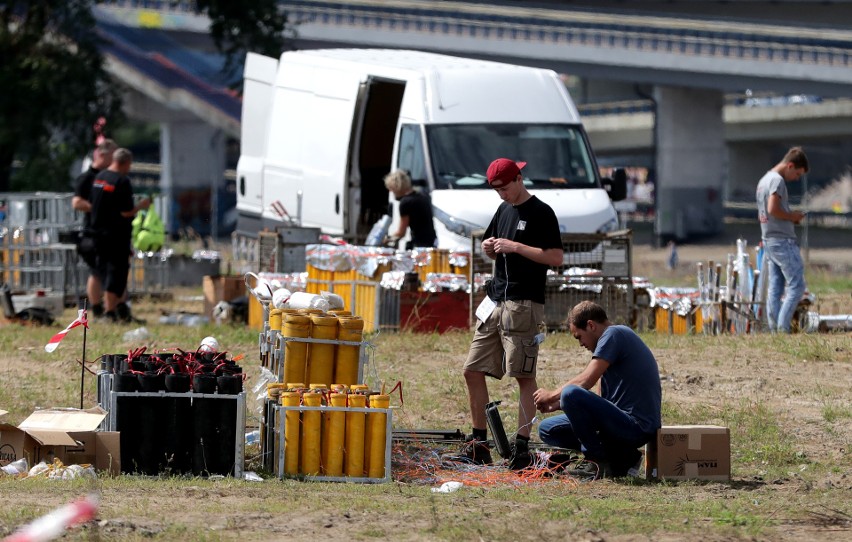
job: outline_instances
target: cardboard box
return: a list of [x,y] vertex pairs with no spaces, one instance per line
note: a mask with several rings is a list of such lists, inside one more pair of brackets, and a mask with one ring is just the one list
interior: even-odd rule
[[229,301],[247,294],[246,285],[242,276],[234,276],[218,275],[212,276],[208,275],[203,277],[204,315],[212,318],[212,309],[219,301]]
[[698,479],[703,480],[729,480],[731,471],[730,432],[727,427],[704,425],[702,426],[664,426],[657,431],[656,439],[648,443],[646,458],[646,477],[674,480]]
[[[30,465],[32,461],[37,444],[35,440],[23,431],[12,425],[4,423],[0,423],[0,466],[4,466],[25,457]],[[0,418],[4,417],[9,412],[4,410],[0,409]]]
[[106,415],[105,411],[98,407],[86,410],[70,409],[48,409],[35,411],[17,427],[7,424],[0,424],[0,467],[22,458],[26,458],[30,467],[41,461],[51,463],[56,457],[66,465],[77,464],[92,464],[99,471],[107,471],[114,475],[120,474],[120,445],[118,432],[99,432],[95,431]]

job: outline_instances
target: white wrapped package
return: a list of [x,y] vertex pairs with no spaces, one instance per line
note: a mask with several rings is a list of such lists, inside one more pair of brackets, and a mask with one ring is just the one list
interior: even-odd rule
[[272,299],[272,304],[273,308],[281,309],[286,307],[288,301],[292,294],[289,289],[281,287],[273,292]]
[[321,296],[328,302],[330,310],[344,309],[344,302],[343,298],[339,295],[329,292],[325,291],[321,291]]
[[325,311],[330,311],[329,302],[320,295],[303,292],[296,292],[291,295],[287,304],[289,308],[298,309],[319,309]]

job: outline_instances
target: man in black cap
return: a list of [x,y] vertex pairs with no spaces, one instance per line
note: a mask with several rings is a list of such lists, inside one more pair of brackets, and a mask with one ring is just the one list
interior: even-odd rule
[[552,208],[527,191],[521,169],[527,164],[500,157],[491,163],[487,171],[487,180],[503,201],[497,210],[484,234],[481,251],[496,262],[494,277],[486,286],[487,297],[477,310],[476,330],[464,368],[464,375],[468,391],[473,425],[473,430],[462,450],[464,456],[478,464],[490,464],[491,460],[487,439],[485,407],[489,400],[485,375],[500,379],[507,373],[518,381],[520,395],[517,433],[512,446],[511,468],[516,470],[528,467],[531,461],[528,447],[530,428],[536,411],[533,395],[537,388],[536,366],[540,334],[543,330],[546,274],[549,266],[558,266],[563,264],[563,250],[558,222]]

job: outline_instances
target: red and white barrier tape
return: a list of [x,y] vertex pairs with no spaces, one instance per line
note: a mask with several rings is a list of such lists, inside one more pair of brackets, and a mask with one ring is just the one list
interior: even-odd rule
[[45,347],[45,351],[49,353],[55,351],[61,341],[70,330],[81,325],[88,328],[87,313],[85,309],[78,310],[78,317],[73,321],[62,331],[53,336]]
[[61,535],[68,527],[87,522],[95,518],[98,508],[98,499],[96,495],[92,494],[84,498],[59,508],[25,526],[3,540],[3,542],[41,542],[51,540]]

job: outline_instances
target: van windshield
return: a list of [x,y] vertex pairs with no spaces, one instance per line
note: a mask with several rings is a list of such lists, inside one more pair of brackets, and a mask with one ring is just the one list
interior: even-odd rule
[[451,125],[426,125],[426,132],[435,179],[435,189],[476,189],[489,188],[485,175],[488,166],[495,158],[504,157],[529,163],[522,171],[528,189],[555,189],[594,188],[599,186],[598,179],[584,134],[578,126],[554,124],[455,124]]

